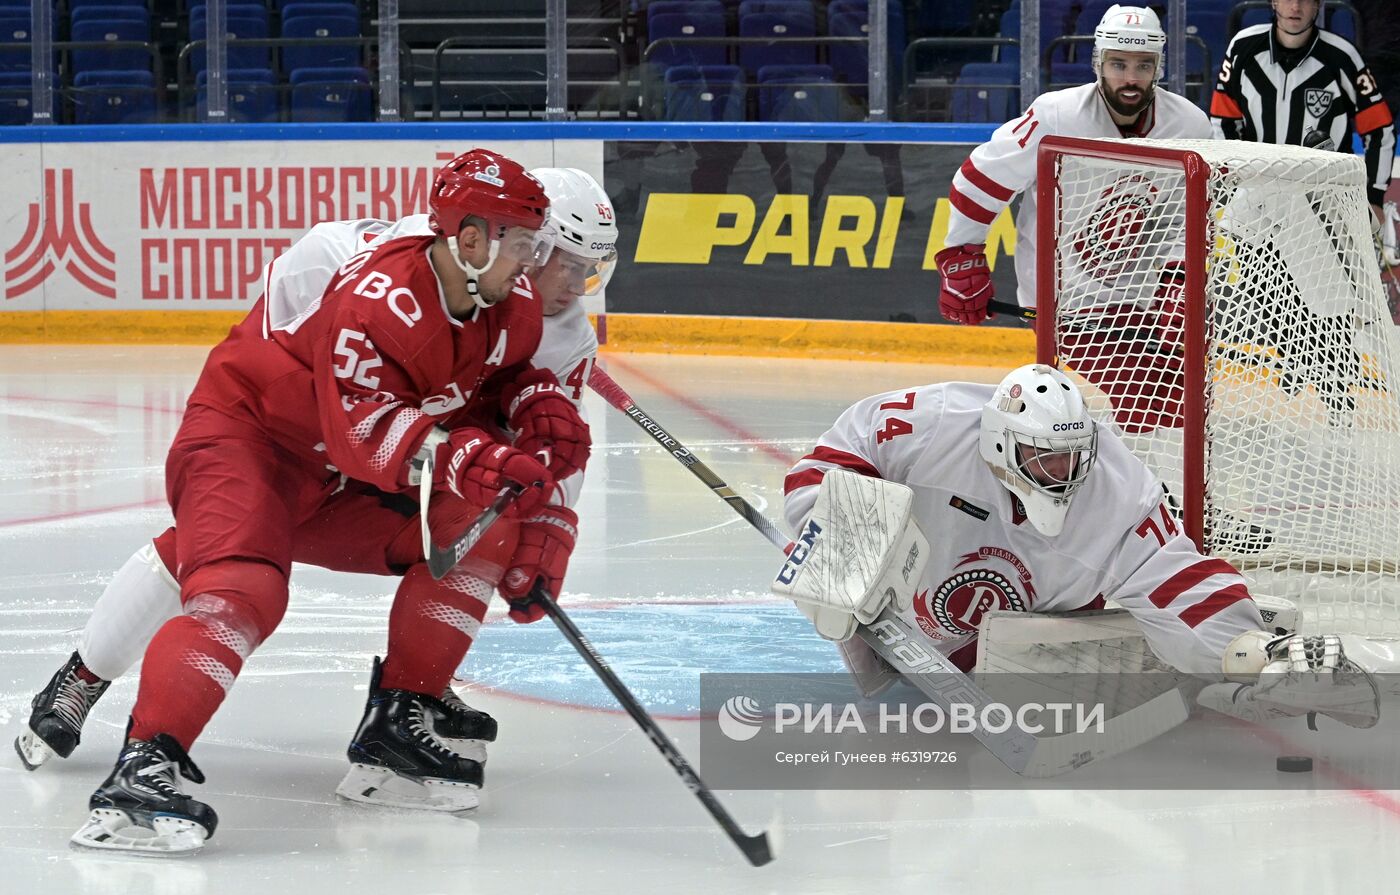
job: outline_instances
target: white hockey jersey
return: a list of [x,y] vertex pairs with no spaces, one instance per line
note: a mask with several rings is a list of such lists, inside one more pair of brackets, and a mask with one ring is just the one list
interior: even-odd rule
[[[315,310],[334,272],[353,255],[396,238],[432,234],[426,214],[411,215],[392,222],[377,219],[325,222],[315,225],[304,236],[266,266],[264,273],[264,335],[275,330],[293,330]],[[596,359],[598,344],[596,334],[581,304],[576,301],[561,312],[544,317],[541,340],[532,361],[537,368],[547,368],[554,373],[587,422],[583,401],[583,392]],[[582,485],[582,471],[561,482],[569,507],[575,504]]]
[[1092,138],[1142,137],[1156,139],[1184,138],[1211,139],[1213,130],[1206,114],[1187,100],[1158,87],[1151,107],[1144,112],[1132,133],[1122,131],[1113,120],[1096,83],[1039,95],[1024,115],[997,128],[988,142],[976,147],[954,177],[949,196],[951,208],[946,245],[984,244],[992,222],[1018,193],[1024,193],[1016,220],[1016,248],[1017,302],[1024,307],[1035,306],[1036,194],[1037,147],[1046,135]]
[[1009,491],[993,475],[979,453],[981,412],[995,386],[952,382],[890,392],[862,400],[846,410],[809,455],[793,466],[785,481],[785,520],[798,532],[813,507],[824,472],[838,466],[912,487],[915,517],[930,543],[930,558],[905,618],[961,667],[970,668],[975,658],[975,635],[983,614],[993,610],[1049,612],[1099,608],[1110,598],[1132,613],[1158,658],[1189,674],[1218,675],[1225,646],[1240,632],[1263,629],[1263,621],[1238,572],[1225,561],[1200,555],[1165,507],[1160,483],[1111,431],[1100,428],[1096,465],[1072,502],[1061,535],[1047,538],[1029,523]]

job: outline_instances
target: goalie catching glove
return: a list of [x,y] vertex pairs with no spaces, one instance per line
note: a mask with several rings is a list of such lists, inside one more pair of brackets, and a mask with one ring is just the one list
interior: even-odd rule
[[1376,725],[1380,712],[1378,687],[1373,676],[1346,656],[1341,637],[1334,635],[1274,637],[1262,630],[1240,634],[1227,648],[1222,661],[1223,672],[1233,682],[1213,684],[1204,688],[1197,698],[1200,705],[1247,721],[1258,722],[1317,712],[1358,729]]
[[542,619],[545,613],[542,605],[529,597],[537,579],[553,598],[559,596],[569,560],[577,538],[578,516],[567,507],[547,506],[521,524],[517,547],[499,587],[502,594],[510,603],[509,618],[518,623],[531,623]]
[[913,492],[908,486],[834,468],[825,474],[814,507],[771,588],[775,594],[792,599],[824,638],[841,642],[853,637],[858,624],[872,624],[888,604],[907,610],[928,559],[929,545],[913,517]]
[[517,433],[514,443],[517,448],[540,459],[558,481],[586,468],[591,449],[590,431],[574,404],[568,399],[553,373],[547,370],[530,370],[520,376],[502,394],[502,410],[507,414],[508,426]]

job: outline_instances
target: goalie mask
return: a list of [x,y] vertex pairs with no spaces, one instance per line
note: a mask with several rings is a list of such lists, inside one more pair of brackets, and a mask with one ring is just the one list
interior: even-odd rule
[[1129,53],[1149,53],[1156,56],[1156,77],[1163,75],[1162,59],[1166,41],[1166,37],[1156,13],[1148,7],[1113,5],[1105,13],[1094,33],[1094,46],[1092,56],[1092,66],[1096,77],[1102,77],[1102,57],[1106,51],[1115,51]]
[[538,168],[530,171],[543,185],[550,201],[549,212],[543,231],[555,251],[573,256],[564,260],[577,266],[582,288],[579,295],[597,295],[607,285],[616,267],[617,253],[617,231],[613,207],[607,194],[595,179],[581,170],[572,168]]
[[1052,538],[1060,533],[1073,496],[1086,479],[1097,453],[1097,428],[1077,388],[1063,373],[1047,365],[1034,364],[1020,367],[1006,376],[982,411],[980,452],[996,477],[1019,499],[1031,524],[1043,534]]

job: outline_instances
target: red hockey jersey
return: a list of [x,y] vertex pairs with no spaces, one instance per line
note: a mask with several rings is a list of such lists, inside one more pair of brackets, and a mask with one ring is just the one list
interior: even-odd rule
[[267,330],[262,302],[212,351],[190,401],[260,425],[274,441],[296,456],[387,491],[407,487],[407,463],[434,424],[448,429],[496,422],[502,388],[527,368],[542,335],[541,304],[523,277],[507,300],[458,321],[449,313],[440,283],[427,257],[435,238],[411,235],[352,256],[332,276],[323,296],[300,316]]

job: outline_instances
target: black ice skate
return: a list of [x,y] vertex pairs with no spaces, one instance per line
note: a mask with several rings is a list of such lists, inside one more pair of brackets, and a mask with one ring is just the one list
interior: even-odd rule
[[204,777],[181,746],[170,736],[161,733],[152,740],[132,743],[124,748],[111,774],[89,799],[90,816],[87,822],[71,839],[73,845],[88,848],[158,855],[187,855],[199,850],[213,834],[217,825],[217,815],[211,807],[184,794],[179,785],[180,775],[195,783],[204,783]]
[[454,752],[433,731],[435,711],[448,711],[439,698],[404,690],[379,688],[380,662],[376,657],[365,713],[347,751],[352,767],[337,789],[337,794],[349,800],[384,806],[450,812],[470,810],[478,806],[483,764]]
[[434,732],[448,748],[462,756],[484,764],[487,758],[486,744],[495,741],[497,734],[497,722],[487,713],[469,706],[461,700],[449,684],[440,699],[431,701],[429,705]]
[[28,724],[15,741],[15,749],[27,770],[34,770],[55,754],[63,758],[69,757],[79,743],[82,726],[91,708],[108,688],[110,681],[87,682],[78,674],[82,663],[76,650],[65,665],[57,671],[44,689],[34,696]]

